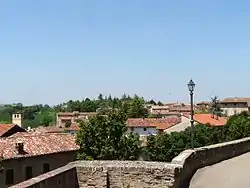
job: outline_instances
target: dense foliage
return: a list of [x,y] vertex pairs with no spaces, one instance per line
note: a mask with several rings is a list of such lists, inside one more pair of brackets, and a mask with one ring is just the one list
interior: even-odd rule
[[93,117],[88,121],[82,121],[80,124],[80,130],[77,135],[77,142],[81,148],[78,155],[78,159],[89,160],[136,160],[141,151],[140,146],[139,136],[136,134],[127,134],[126,124],[126,115],[119,110],[110,110],[104,115],[97,114],[99,115]]
[[[25,106],[21,103],[10,105],[5,105],[0,107],[0,123],[11,123],[12,113],[22,113],[23,117],[23,123],[24,127],[28,127],[46,126],[54,125],[56,120],[56,112],[71,112],[75,111],[86,112],[95,112],[97,111],[101,113],[105,112],[107,109],[111,108],[122,109],[126,113],[128,117],[148,117],[148,110],[145,106],[145,104],[156,104],[156,102],[152,100],[147,102],[143,98],[136,95],[133,97],[124,94],[121,98],[111,97],[113,96],[104,97],[101,93],[97,99],[92,99],[87,98],[82,100],[83,101],[75,100],[76,101],[71,100],[65,103],[60,104],[52,107],[48,105],[39,105]],[[162,102],[158,102],[159,104]]]
[[[246,137],[250,137],[250,120],[248,114],[243,113],[241,114],[232,116],[228,121],[227,125],[220,127],[212,127],[203,125],[199,125],[195,126],[194,147],[200,147],[213,144],[229,141]],[[181,132],[176,132],[169,134],[160,134],[156,136],[150,136],[148,139],[148,144],[146,148],[147,153],[150,159],[156,161],[170,161],[182,151],[186,149],[191,148],[191,128],[187,128],[187,129]]]

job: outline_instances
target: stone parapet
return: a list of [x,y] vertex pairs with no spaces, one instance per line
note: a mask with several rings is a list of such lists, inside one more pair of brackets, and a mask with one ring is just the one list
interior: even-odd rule
[[180,174],[175,176],[175,182],[174,187],[178,188],[187,187],[191,178],[198,169],[218,163],[224,160],[226,160],[232,158],[250,151],[250,137],[246,138],[245,138],[228,142],[221,143],[204,147],[199,148],[192,150],[186,150],[181,153],[176,157],[173,159],[171,163],[174,164],[179,165],[180,170]]
[[245,138],[239,140],[213,145],[192,150],[185,150],[170,162],[172,163],[136,161],[79,161],[71,163],[61,168],[52,171],[48,173],[11,187],[9,188],[26,188],[30,187],[41,188],[50,188],[54,187],[59,188],[102,188],[106,187],[114,188],[112,187],[121,188],[139,188],[143,187],[162,188],[183,188],[188,187],[189,182],[193,175],[198,169],[206,166],[215,164],[221,161],[226,160],[250,151],[250,138]]

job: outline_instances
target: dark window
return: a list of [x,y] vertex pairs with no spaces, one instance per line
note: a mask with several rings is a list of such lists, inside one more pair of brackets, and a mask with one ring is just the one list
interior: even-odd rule
[[33,176],[32,168],[33,167],[29,166],[27,167],[26,168],[26,180],[31,179]]
[[144,128],[144,131],[147,131],[147,128]]
[[134,128],[132,126],[131,131],[134,131]]
[[50,165],[48,163],[44,163],[43,166],[43,173],[46,173],[50,171]]
[[14,184],[14,170],[13,169],[9,169],[7,170],[6,171],[6,175],[5,173],[6,177],[5,175],[6,180],[5,178],[5,184],[8,185]]

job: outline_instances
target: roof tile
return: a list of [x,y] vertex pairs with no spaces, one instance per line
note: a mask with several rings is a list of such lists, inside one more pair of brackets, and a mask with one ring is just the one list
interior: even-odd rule
[[[44,134],[38,133],[18,133],[6,138],[0,138],[0,153],[3,158],[3,159],[20,158],[27,157],[36,156],[55,153],[70,151],[74,151],[79,149],[79,147],[76,143],[76,139],[74,135],[63,133],[48,133]],[[23,155],[18,155],[16,148],[16,144],[17,142],[21,142],[24,144],[24,148],[25,154]]]
[[215,117],[214,119],[211,114],[194,114],[194,121],[195,121],[201,124],[210,124],[212,126],[223,126],[227,123],[227,119],[223,117],[218,117],[218,121]]

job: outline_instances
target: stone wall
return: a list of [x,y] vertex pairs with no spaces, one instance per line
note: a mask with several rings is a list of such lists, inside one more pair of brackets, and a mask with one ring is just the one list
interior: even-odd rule
[[200,168],[220,162],[250,151],[250,138],[243,139],[225,143],[218,144],[192,150],[187,150],[183,152],[170,163],[135,161],[80,161],[71,163],[66,166],[25,182],[16,186],[10,188],[27,188],[34,184],[36,188],[39,183],[40,188],[49,188],[53,187],[64,188],[102,188],[106,187],[115,188],[139,188],[143,187],[158,188],[183,188],[188,187],[189,181],[195,172]]
[[76,162],[76,166],[77,174],[78,178],[79,188],[91,187],[102,188],[106,187],[137,188],[145,187],[160,188],[165,188],[172,187],[174,181],[175,165],[167,163],[153,162],[131,161],[80,161]]
[[173,159],[171,163],[174,164],[179,165],[179,167],[177,166],[175,167],[180,169],[179,170],[179,174],[176,174],[174,187],[179,187],[183,188],[184,187],[188,187],[189,182],[194,174],[197,170],[206,166],[209,166],[228,159],[232,158],[250,151],[250,137],[242,139],[213,145],[195,149],[196,150],[188,150],[184,151],[175,158]]

